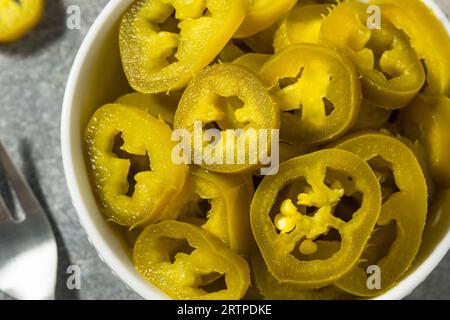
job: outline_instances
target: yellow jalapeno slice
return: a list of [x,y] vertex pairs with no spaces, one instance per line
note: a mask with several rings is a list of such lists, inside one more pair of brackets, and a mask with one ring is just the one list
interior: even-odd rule
[[[360,296],[375,296],[384,292],[393,286],[408,269],[411,265],[419,249],[426,220],[427,210],[427,188],[425,179],[420,166],[413,152],[403,143],[392,137],[376,133],[367,133],[349,137],[332,146],[353,153],[368,163],[377,176],[382,190],[383,203],[376,227],[361,258],[361,262],[335,283],[338,287],[352,294]],[[379,270],[380,287],[374,286],[368,286],[368,271],[370,266],[377,266]]]
[[[264,259],[271,273],[280,282],[291,285],[295,285],[303,289],[324,287],[336,281],[356,265],[379,215],[381,206],[381,192],[377,179],[367,163],[349,152],[335,149],[319,151],[287,161],[281,164],[279,173],[275,176],[267,176],[258,187],[252,202],[250,217],[251,225],[255,238]],[[284,190],[293,184],[295,199],[284,194]]]
[[438,97],[424,96],[419,95],[413,101],[409,107],[402,111],[400,116],[403,132],[412,139],[417,139],[423,142],[426,152],[428,162],[433,180],[443,187],[450,187],[450,136],[448,132],[448,126],[450,122],[450,99],[443,96]]
[[307,43],[315,44],[319,43],[321,25],[326,15],[330,12],[332,4],[314,4],[310,5],[301,6],[290,12],[283,20],[275,33],[274,42],[274,48],[276,52],[292,44]]
[[422,0],[370,0],[372,4],[379,5],[381,14],[394,25],[406,33],[410,39],[412,47],[414,48],[418,56],[424,63],[427,76],[425,87],[425,93],[431,95],[450,95],[450,39],[448,33],[429,7]]
[[15,41],[21,38],[39,22],[43,14],[44,2],[43,0],[23,0],[19,1],[15,0],[0,0],[0,43],[7,43]]
[[273,276],[268,269],[261,255],[258,253],[252,256],[251,265],[254,277],[254,282],[256,287],[264,299],[271,300],[341,300],[346,299],[351,296],[332,286],[329,286],[317,289],[306,289],[293,285],[282,283],[277,280]]
[[109,104],[98,109],[92,117],[86,130],[85,138],[94,186],[101,205],[102,212],[112,221],[120,225],[134,227],[140,224],[155,222],[164,218],[167,205],[183,188],[188,171],[186,164],[176,164],[172,162],[171,155],[175,143],[171,141],[171,130],[164,121],[155,118],[141,108],[116,104]]
[[361,104],[360,111],[357,119],[355,123],[350,132],[354,132],[374,130],[380,130],[386,123],[390,118],[392,114],[391,110],[384,109],[377,106],[366,100],[363,100]]
[[272,92],[278,104],[281,114],[281,136],[284,140],[306,144],[317,144],[333,140],[345,134],[354,124],[358,115],[361,98],[361,86],[357,72],[351,61],[329,48],[311,44],[296,44],[288,47],[280,51],[267,61],[260,72],[260,76],[268,87],[272,88]]
[[174,0],[137,0],[125,14],[121,23],[119,40],[122,60],[125,73],[132,88],[143,93],[164,93],[184,87],[194,75],[198,73],[216,57],[231,38],[243,20],[245,13],[245,7],[241,0],[196,0],[192,1]]
[[250,281],[249,267],[246,261],[228,248],[225,244],[205,230],[190,224],[174,221],[166,221],[147,227],[139,237],[134,248],[134,262],[137,269],[147,280],[160,288],[174,299],[187,300],[228,300],[241,299],[247,291]]
[[243,256],[247,256],[250,252],[252,240],[249,218],[249,214],[251,201],[254,191],[250,176],[226,175],[207,171],[199,167],[193,166],[190,172],[189,178],[184,188],[182,196],[175,200],[175,206],[180,208],[176,219],[199,226],[214,235],[225,243],[235,252]]
[[132,106],[139,107],[145,110],[154,117],[163,119],[168,125],[173,126],[175,113],[177,108],[180,97],[176,94],[171,94],[170,96],[165,94],[143,94],[138,92],[134,92],[120,97],[115,103],[119,104]]
[[[231,64],[217,64],[207,68],[198,76],[192,80],[182,96],[179,106],[175,115],[175,129],[188,131],[193,146],[189,155],[193,162],[211,171],[226,173],[248,173],[262,166],[261,156],[269,154],[272,140],[271,130],[279,128],[279,112],[273,100],[256,74],[249,69]],[[215,133],[217,137],[205,137],[205,130]],[[256,142],[262,142],[263,148],[250,148]],[[200,136],[198,140],[191,137]],[[195,140],[200,141],[196,146]],[[199,154],[201,159],[197,162]]]
[[266,62],[270,59],[271,56],[267,54],[248,53],[248,54],[243,55],[233,61],[233,64],[240,65],[246,67],[250,69],[256,73],[259,73],[262,68]]
[[387,20],[381,19],[379,26],[368,26],[369,16],[368,5],[355,1],[344,1],[337,5],[322,23],[321,32],[321,41],[327,44],[342,50],[345,54],[349,56],[357,66],[362,76],[363,90],[364,97],[376,105],[388,109],[399,109],[405,107],[421,89],[425,82],[425,73],[422,65],[408,39],[401,31],[397,29]]
[[297,0],[279,0],[275,1],[269,0],[250,0],[250,7],[249,7],[244,21],[234,36],[237,38],[245,38],[253,35],[269,27],[276,22],[279,18],[290,10],[296,4]]

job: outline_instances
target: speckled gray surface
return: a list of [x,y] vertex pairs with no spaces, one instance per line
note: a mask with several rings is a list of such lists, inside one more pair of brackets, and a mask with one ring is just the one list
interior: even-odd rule
[[[0,46],[0,138],[10,151],[15,161],[23,171],[42,203],[51,220],[58,239],[59,261],[58,281],[56,299],[139,299],[138,295],[124,286],[98,257],[97,253],[88,241],[85,233],[79,224],[66,187],[61,158],[60,139],[60,114],[65,85],[76,52],[90,26],[108,0],[47,0],[44,20],[37,29],[21,41],[12,45]],[[450,254],[448,254],[439,266],[418,289],[408,299],[450,299]],[[66,287],[66,268],[72,264],[80,265],[82,272],[81,290],[69,291]],[[81,9],[81,30],[67,30],[66,25],[66,8],[71,5],[78,5]],[[1,194],[10,203],[11,195],[0,176]],[[438,2],[450,14],[450,1],[440,0]],[[0,293],[0,300],[9,298]]]

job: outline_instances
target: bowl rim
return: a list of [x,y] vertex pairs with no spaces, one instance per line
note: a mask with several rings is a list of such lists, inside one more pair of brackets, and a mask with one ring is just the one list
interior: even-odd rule
[[[80,224],[86,232],[89,241],[95,248],[101,260],[105,262],[115,276],[132,290],[145,299],[169,299],[163,292],[150,284],[142,281],[137,281],[137,274],[131,274],[124,265],[123,261],[117,257],[113,249],[98,230],[81,195],[81,188],[76,178],[77,174],[75,170],[73,146],[71,140],[74,125],[72,122],[73,102],[76,96],[76,90],[83,64],[99,33],[110,16],[122,7],[127,8],[132,1],[110,0],[101,11],[88,31],[77,53],[70,72],[66,86],[63,101],[61,119],[61,148],[64,171],[67,185],[74,209],[77,213]],[[397,300],[402,299],[411,294],[431,273],[441,261],[450,249],[450,229],[442,240],[434,247],[426,259],[409,275],[403,279],[394,287],[385,293],[375,298],[375,300]],[[422,0],[430,8],[442,23],[450,36],[450,22],[440,7],[432,0]]]
[[126,8],[131,0],[127,2],[122,0],[110,0],[105,6],[97,17],[87,33],[77,53],[68,78],[64,95],[61,119],[61,150],[66,181],[72,201],[73,206],[78,216],[79,221],[86,233],[89,241],[95,248],[100,259],[105,263],[115,276],[125,284],[129,288],[145,299],[157,299],[164,300],[169,298],[164,294],[148,284],[141,281],[137,281],[136,275],[130,273],[115,253],[112,247],[105,239],[99,231],[90,216],[89,211],[81,194],[81,188],[76,177],[72,140],[73,128],[75,124],[71,121],[73,109],[73,102],[76,96],[76,90],[83,64],[89,53],[90,49],[96,41],[96,37],[102,30],[107,19],[122,6]]

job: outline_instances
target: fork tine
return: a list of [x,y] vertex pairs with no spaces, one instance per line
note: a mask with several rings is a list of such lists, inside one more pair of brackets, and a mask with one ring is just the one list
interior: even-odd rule
[[[25,216],[36,214],[41,214],[45,215],[43,210],[40,204],[36,198],[30,187],[22,175],[13,163],[11,159],[5,149],[1,141],[0,142],[0,166],[3,168],[5,175],[8,179],[25,213]],[[0,210],[3,209],[0,203]],[[12,215],[9,213],[10,217]]]
[[13,222],[14,220],[11,213],[4,200],[2,196],[0,194],[0,224],[6,222]]
[[2,239],[0,243],[0,290],[17,299],[53,299],[56,282],[57,268],[57,246],[52,228],[47,216],[38,201],[25,179],[17,169],[0,141],[0,164],[25,214],[24,220],[11,223],[7,220],[11,215],[3,200],[0,201],[0,218],[5,217],[4,224],[0,219],[0,235]]

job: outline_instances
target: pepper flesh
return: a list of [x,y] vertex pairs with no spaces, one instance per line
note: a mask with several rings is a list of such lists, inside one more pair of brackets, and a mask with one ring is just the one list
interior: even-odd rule
[[245,7],[241,0],[232,1],[224,0],[195,0],[191,1],[175,0],[140,0],[133,5],[124,16],[121,24],[119,38],[122,61],[125,73],[132,88],[143,93],[164,93],[184,87],[194,75],[198,73],[216,57],[228,42],[243,20],[245,13]]
[[252,36],[240,40],[250,49],[250,52],[264,54],[274,54],[273,41],[274,37],[279,21],[270,27]]
[[429,95],[450,95],[450,41],[448,33],[429,7],[419,0],[371,0],[371,3],[379,5],[382,15],[399,29],[403,30],[409,37],[412,45],[418,55],[419,59],[423,60],[425,64],[427,73],[427,79],[425,89],[425,93]]
[[[179,220],[184,221],[199,226],[214,235],[225,243],[235,252],[243,256],[248,255],[251,247],[252,241],[249,219],[249,213],[251,201],[254,192],[252,183],[249,176],[228,175],[206,171],[198,167],[193,167],[190,172],[190,177],[184,188],[182,199],[178,201],[181,205],[180,213],[177,214]],[[209,203],[205,211],[205,201]]]
[[283,15],[292,9],[298,0],[279,0],[275,1],[269,0],[252,0],[244,21],[234,36],[236,38],[244,38],[249,37],[271,26]]
[[[329,285],[345,274],[357,263],[379,215],[381,206],[381,192],[376,178],[369,166],[362,160],[349,152],[333,149],[316,152],[290,160],[281,164],[278,175],[266,177],[259,186],[252,201],[250,220],[255,239],[270,271],[277,280],[283,283],[296,285],[302,288],[319,288]],[[317,241],[320,236],[328,234],[331,229],[337,230],[341,238],[338,251],[331,256],[324,259],[319,258],[322,251],[317,252],[318,256],[310,259],[298,259],[294,254],[298,245],[305,240]],[[336,208],[344,195],[351,196],[357,192],[363,194],[360,208],[354,211],[351,219],[347,222],[333,215]],[[284,188],[299,179],[305,179],[307,184],[302,186],[297,195],[297,207],[290,199],[282,200],[280,208],[281,213],[272,218],[271,210],[277,210],[275,201]],[[336,170],[346,175],[345,179],[335,178],[325,184],[328,169]],[[307,208],[316,208],[313,215],[306,215]],[[348,187],[346,181],[354,181],[354,186]],[[333,241],[326,241],[328,246],[337,243]],[[309,252],[300,252],[305,255]]]
[[280,51],[267,61],[260,72],[261,77],[268,87],[272,88],[272,93],[276,97],[281,114],[281,137],[287,141],[298,142],[306,144],[318,144],[338,138],[347,132],[353,125],[358,115],[361,98],[361,87],[357,72],[351,61],[340,55],[331,49],[317,45],[307,44],[296,44],[288,47]]
[[[431,170],[429,163],[428,157],[429,157],[428,153],[424,146],[423,142],[420,140],[408,139],[407,137],[396,134],[395,138],[404,143],[414,154],[421,168],[426,181],[428,195],[428,199],[429,203],[433,198],[436,193],[437,186],[435,181],[432,177]],[[386,134],[383,129],[380,133]]]
[[[175,143],[171,141],[171,130],[162,120],[154,118],[144,110],[135,107],[116,104],[109,104],[98,109],[92,117],[87,127],[85,136],[94,184],[104,214],[112,221],[120,225],[134,227],[141,224],[154,222],[163,219],[168,202],[182,190],[188,171],[187,165],[181,164],[174,164],[171,160],[171,153]],[[141,172],[136,173],[133,178],[136,183],[133,194],[128,194],[130,183],[128,179],[134,158],[148,158],[151,167]],[[120,157],[114,151],[116,137],[120,134],[124,142],[120,149],[122,153],[128,154],[126,158]]]
[[317,151],[317,147],[315,146],[300,144],[296,143],[292,143],[284,141],[280,141],[279,146],[279,155],[280,163],[282,163],[286,161],[312,152]]
[[400,116],[404,133],[411,139],[420,139],[424,144],[427,154],[432,177],[439,185],[445,188],[450,187],[450,136],[448,132],[448,125],[450,122],[450,99],[446,97],[429,97],[418,95],[409,107],[402,111]]
[[303,289],[294,285],[285,284],[276,280],[267,268],[261,254],[254,254],[251,260],[251,264],[254,277],[255,285],[264,299],[271,300],[342,300],[349,297],[343,292],[332,286],[329,286],[318,289]]
[[0,43],[7,43],[15,41],[21,38],[39,22],[43,14],[44,2],[43,0],[21,0],[20,2],[15,0],[0,0]]
[[332,5],[330,4],[315,4],[311,5],[301,6],[292,11],[284,18],[275,34],[274,41],[274,48],[276,52],[290,45],[300,43],[308,43],[315,44],[319,43],[320,31],[323,19],[329,12]]
[[[273,100],[257,76],[250,69],[230,64],[219,64],[207,68],[189,84],[182,97],[175,116],[175,129],[184,129],[194,134],[195,123],[201,121],[204,130],[207,126],[215,123],[219,127],[220,141],[207,143],[202,146],[202,154],[205,155],[207,149],[219,150],[220,161],[209,163],[203,160],[200,165],[208,170],[225,173],[248,173],[262,166],[259,159],[262,153],[269,154],[270,150],[271,129],[279,129],[279,112]],[[232,138],[236,140],[233,146],[245,145],[245,160],[243,164],[239,164],[237,160],[237,149],[231,150],[235,152],[233,164],[226,161],[227,145],[225,132],[229,129],[242,129],[243,133],[237,137]],[[260,129],[266,130],[268,143],[265,150],[259,150],[258,154],[250,154],[256,151],[248,147],[249,137],[246,133],[251,129],[264,134]],[[191,158],[195,161],[196,155],[191,151]],[[248,160],[252,158],[257,159],[256,164]]]
[[250,69],[256,73],[259,73],[262,68],[266,62],[270,59],[271,55],[265,54],[250,53],[242,56],[233,61],[233,64],[240,65],[246,67]]
[[355,123],[350,132],[366,131],[375,130],[380,130],[386,123],[392,115],[392,111],[385,109],[379,107],[373,104],[368,101],[363,99],[358,117]]
[[161,94],[157,94],[153,95],[149,94],[144,94],[137,92],[124,95],[117,99],[115,103],[124,105],[128,105],[143,108],[150,114],[154,117],[163,119],[165,122],[171,126],[173,126],[175,113],[178,105],[179,99],[178,95],[174,94],[169,95]]
[[233,40],[229,42],[228,42],[217,58],[218,61],[224,63],[229,63],[233,61],[246,54],[237,44],[233,42]]
[[[181,222],[173,221],[165,221],[148,227],[139,237],[134,248],[134,262],[137,269],[148,281],[156,285],[172,298],[183,300],[195,300],[199,299],[214,300],[231,300],[242,298],[248,289],[250,281],[249,268],[247,262],[232,251],[223,243],[207,231],[196,226]],[[209,283],[211,276],[215,281],[218,274],[225,279],[225,288],[216,288],[205,290],[205,286],[214,284]]]
[[[392,137],[376,133],[369,133],[347,138],[333,146],[353,153],[362,159],[369,162],[382,160],[388,163],[394,176],[394,182],[399,191],[392,193],[392,185],[388,185],[383,188],[391,191],[383,195],[384,200],[376,229],[387,226],[394,221],[396,225],[396,231],[393,243],[387,248],[381,243],[370,240],[367,247],[373,252],[388,252],[378,261],[371,261],[370,263],[378,266],[381,271],[381,289],[369,288],[367,284],[368,277],[365,269],[358,265],[336,282],[336,286],[352,294],[360,296],[375,296],[391,288],[410,267],[420,247],[427,214],[427,189],[425,179],[417,159],[409,148],[401,142]],[[383,183],[383,174],[374,162],[373,170],[379,174],[380,184]]]
[[367,21],[369,21],[368,5],[354,1],[340,2],[322,23],[321,32],[321,41],[341,50],[352,59],[359,69],[362,75],[363,91],[364,97],[376,105],[388,109],[399,109],[404,107],[410,102],[423,86],[425,82],[425,73],[422,65],[415,52],[411,46],[407,37],[387,20],[382,20],[380,29],[367,27]]

